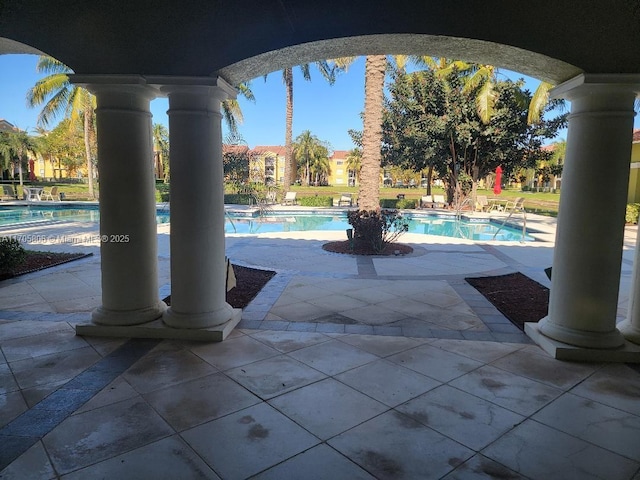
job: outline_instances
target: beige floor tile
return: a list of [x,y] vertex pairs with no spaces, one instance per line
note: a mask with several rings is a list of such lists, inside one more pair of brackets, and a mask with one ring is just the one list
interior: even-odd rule
[[482,454],[528,477],[535,479],[621,479],[630,478],[640,466],[638,463],[531,420],[527,420],[485,449]]
[[450,382],[452,386],[525,416],[531,415],[562,394],[562,390],[489,366],[484,366]]
[[185,431],[181,435],[196,452],[202,458],[224,479],[242,479],[252,476],[318,444],[319,440],[270,406],[266,404],[259,404]]
[[380,357],[384,357],[398,353],[431,341],[433,339],[415,339],[403,337],[396,337],[376,335],[347,335],[339,337],[339,340],[359,348]]
[[213,344],[200,344],[189,347],[191,351],[207,362],[220,370],[226,370],[267,358],[281,354],[278,351],[254,339],[246,336],[224,340],[226,341]]
[[10,465],[0,472],[0,478],[4,480],[45,479],[52,479],[56,478],[56,474],[41,441],[39,441],[30,448]]
[[606,366],[572,389],[571,393],[594,400],[609,406],[640,416],[640,403],[638,400],[640,397],[640,375],[629,367],[621,364],[614,364]]
[[570,394],[565,394],[534,415],[533,419],[548,426],[556,429],[634,460],[640,463],[640,417],[585,398]]
[[61,352],[87,347],[88,343],[80,337],[76,336],[73,331],[65,330],[60,330],[47,333],[5,341],[2,345],[2,349],[7,361],[12,362],[51,354]]
[[222,374],[218,373],[164,388],[143,396],[157,412],[174,428],[179,432],[259,403],[260,399]]
[[283,353],[287,353],[296,350],[309,346],[325,342],[331,339],[325,335],[320,333],[308,332],[282,331],[257,331],[250,334],[251,337]]
[[199,456],[195,454],[185,442],[179,436],[172,436],[82,469],[62,477],[63,480],[83,480],[91,478],[144,479],[179,478],[205,480],[216,480],[220,478],[215,473]]
[[65,474],[130,451],[172,434],[173,431],[154,410],[138,397],[67,418],[50,433],[44,437],[43,442],[58,474]]
[[390,411],[364,423],[328,441],[329,445],[336,449],[345,456],[358,464],[377,478],[391,479],[402,478],[410,479],[425,478],[440,478],[472,456],[474,452],[400,413],[394,411]]
[[328,375],[335,375],[345,371],[368,363],[377,360],[378,357],[353,346],[343,343],[338,340],[334,340],[324,343],[304,348],[290,353],[289,355],[299,361]]
[[333,379],[326,379],[274,398],[268,402],[285,415],[321,439],[328,439],[388,410],[388,407]]
[[430,391],[399,406],[398,410],[421,423],[474,450],[479,451],[524,420],[524,417],[490,402],[451,387],[446,384]]
[[367,395],[388,406],[395,407],[442,384],[433,379],[385,360],[378,360],[338,375],[334,378],[356,390]]
[[442,382],[447,382],[455,378],[465,374],[482,366],[482,363],[476,361],[450,352],[445,351],[429,345],[424,345],[387,357],[388,360],[433,378]]

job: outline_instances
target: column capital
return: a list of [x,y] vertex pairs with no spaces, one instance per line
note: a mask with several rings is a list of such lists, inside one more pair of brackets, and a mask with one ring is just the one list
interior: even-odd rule
[[220,101],[231,99],[235,99],[238,91],[221,77],[205,77],[173,76],[147,76],[145,78],[148,84],[155,86],[162,94],[169,95],[173,93],[208,96]]
[[151,100],[155,98],[160,94],[158,90],[155,86],[149,85],[144,76],[136,75],[114,75],[92,74],[71,74],[69,77],[71,83],[82,87],[97,95],[104,94],[120,94],[131,95],[142,98],[146,100]]
[[583,73],[557,86],[550,91],[550,97],[556,99],[563,98],[570,101],[587,95],[612,93],[610,94],[631,94],[636,95],[640,93],[640,74],[595,74]]

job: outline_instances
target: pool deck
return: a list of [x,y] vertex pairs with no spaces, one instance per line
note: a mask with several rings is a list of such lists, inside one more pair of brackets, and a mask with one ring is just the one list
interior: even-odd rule
[[[0,478],[252,478],[491,478],[577,478],[640,479],[640,369],[624,364],[579,364],[552,360],[465,281],[464,277],[520,272],[548,286],[543,269],[552,264],[555,219],[527,214],[527,225],[546,240],[526,244],[471,241],[415,234],[400,238],[415,249],[409,256],[362,257],[329,253],[320,248],[325,241],[345,239],[345,232],[302,232],[227,236],[226,254],[238,265],[275,270],[277,274],[243,312],[241,323],[224,343],[91,338],[74,336],[74,325],[88,321],[90,311],[100,304],[100,261],[97,225],[70,223],[0,228],[0,235],[21,235],[37,241],[28,248],[93,253],[91,257],[0,283]],[[626,315],[637,228],[626,228],[618,313],[619,321]],[[169,257],[169,225],[158,225],[160,295],[170,294]],[[287,212],[309,211],[303,207],[285,207]]]

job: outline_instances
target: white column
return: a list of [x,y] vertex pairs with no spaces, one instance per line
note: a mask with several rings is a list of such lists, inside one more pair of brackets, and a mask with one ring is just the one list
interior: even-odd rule
[[629,301],[627,318],[617,326],[626,339],[633,343],[640,345],[640,235],[637,236],[633,271],[629,297]]
[[178,328],[205,328],[221,325],[231,320],[234,314],[232,307],[226,301],[226,279],[224,213],[224,191],[222,157],[221,118],[221,101],[235,95],[235,90],[220,79],[206,78],[202,79],[182,79],[182,85],[165,85],[161,89],[169,97],[169,110],[171,197],[170,213],[171,217],[171,305],[162,318],[167,325]]
[[157,232],[150,101],[155,95],[152,89],[143,85],[140,77],[104,76],[73,76],[72,81],[92,91],[97,97],[98,167],[99,174],[102,294],[102,305],[93,312],[92,319],[94,323],[106,325],[132,325],[144,323],[160,317],[167,306],[159,300],[157,265]]
[[624,75],[582,75],[556,88],[552,95],[569,99],[571,106],[553,265],[549,313],[539,324],[540,332],[550,338],[574,346],[602,349],[620,347],[625,339],[616,328],[616,315],[623,244],[625,213],[634,112],[633,106],[638,77],[632,79]]

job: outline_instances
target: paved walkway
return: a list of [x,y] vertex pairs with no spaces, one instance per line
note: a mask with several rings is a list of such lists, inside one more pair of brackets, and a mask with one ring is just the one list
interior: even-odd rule
[[[72,326],[87,319],[89,311],[100,303],[99,252],[96,245],[54,244],[49,249],[93,251],[96,256],[0,284],[0,478],[300,478],[431,478],[640,479],[640,369],[625,365],[577,364],[554,361],[529,341],[464,281],[464,277],[520,271],[544,284],[543,269],[552,261],[552,244],[482,244],[414,235],[402,238],[416,250],[407,257],[364,258],[328,253],[319,248],[326,240],[342,238],[343,232],[299,233],[228,237],[227,251],[234,263],[277,270],[278,274],[243,312],[242,324],[221,344],[76,337]],[[624,256],[619,314],[624,318],[636,230],[629,229]],[[162,293],[169,292],[168,225],[159,227],[160,279]],[[19,230],[57,235],[93,235],[91,226],[63,224]],[[540,217],[540,225],[548,227],[550,220]]]

